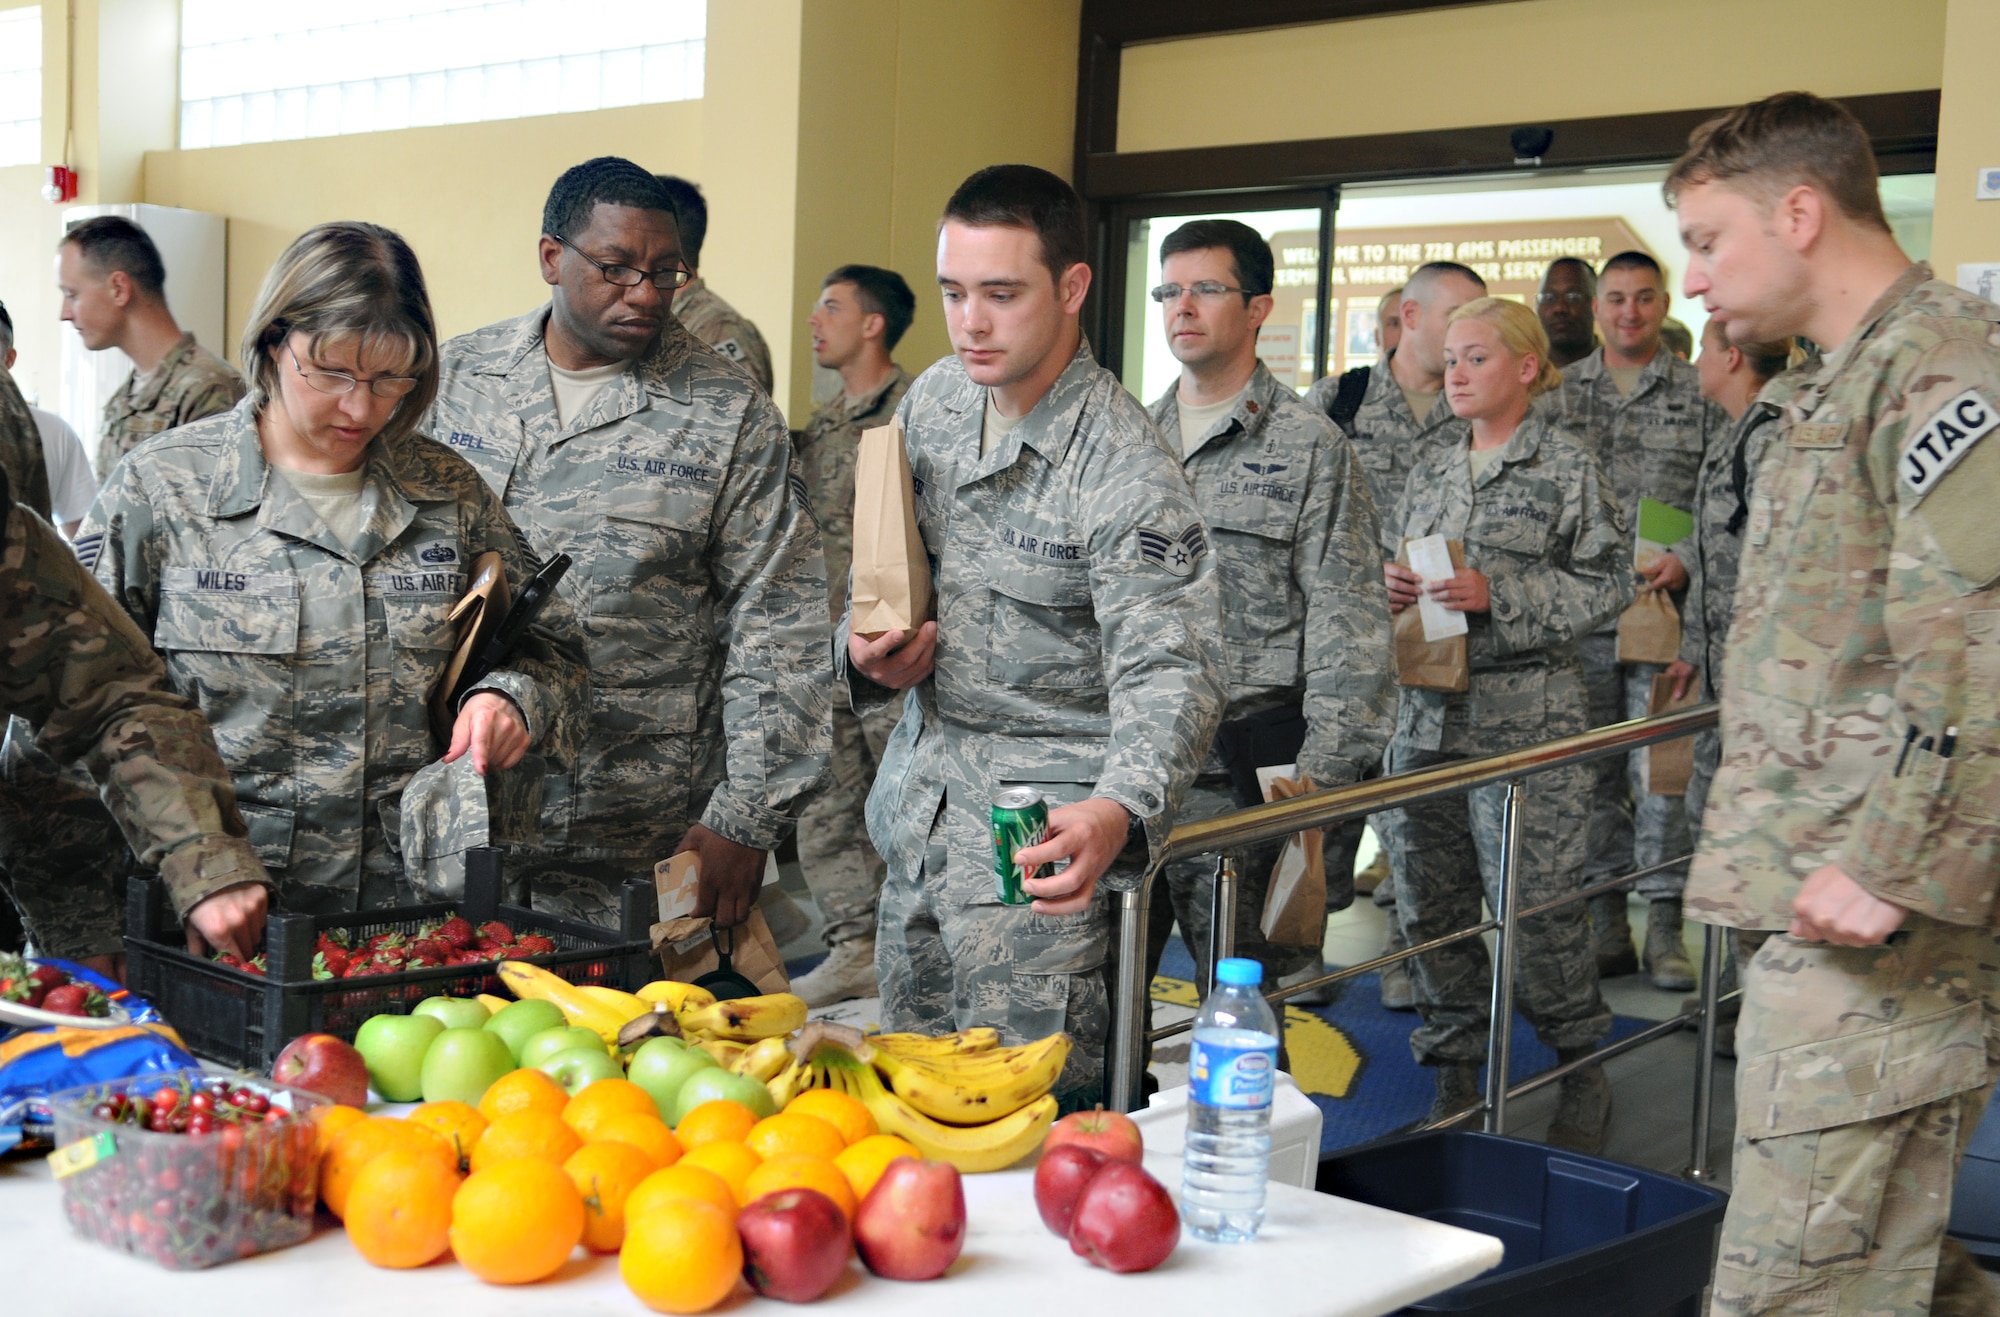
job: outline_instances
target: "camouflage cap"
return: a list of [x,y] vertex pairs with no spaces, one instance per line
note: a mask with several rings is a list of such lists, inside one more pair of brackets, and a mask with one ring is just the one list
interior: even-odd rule
[[474,769],[470,754],[452,762],[436,761],[417,771],[404,787],[400,802],[400,837],[406,878],[419,900],[458,899],[464,892],[466,850],[489,843],[489,807],[487,781]]

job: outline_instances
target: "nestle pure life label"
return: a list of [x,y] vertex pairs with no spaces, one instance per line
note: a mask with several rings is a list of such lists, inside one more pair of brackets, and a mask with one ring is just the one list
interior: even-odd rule
[[1274,1041],[1265,1035],[1248,1031],[1217,1031],[1217,1035],[1205,1038],[1198,1034],[1192,1041],[1190,1052],[1190,1100],[1213,1107],[1252,1110],[1269,1106],[1273,1099],[1276,1050]]

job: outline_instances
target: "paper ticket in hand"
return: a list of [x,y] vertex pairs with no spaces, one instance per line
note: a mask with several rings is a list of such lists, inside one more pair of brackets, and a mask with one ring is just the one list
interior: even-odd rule
[[[1409,566],[1426,586],[1451,579],[1455,574],[1446,536],[1435,534],[1408,541],[1407,548]],[[1426,642],[1433,642],[1467,634],[1468,624],[1464,613],[1447,608],[1427,593],[1421,593],[1417,602]]]
[[658,902],[658,917],[661,922],[670,922],[691,915],[696,905],[698,881],[698,855],[691,850],[674,855],[655,870],[655,883]]

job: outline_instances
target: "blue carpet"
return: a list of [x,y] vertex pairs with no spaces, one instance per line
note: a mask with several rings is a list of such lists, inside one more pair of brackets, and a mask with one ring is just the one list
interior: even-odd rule
[[[1284,1021],[1294,1079],[1323,1112],[1322,1154],[1382,1137],[1412,1123],[1427,1114],[1436,1092],[1432,1071],[1415,1063],[1407,1040],[1420,1019],[1414,1012],[1389,1011],[1380,1004],[1379,975],[1367,974],[1337,986],[1345,989],[1333,1005],[1321,1008],[1287,1007]],[[1167,948],[1152,994],[1155,1000],[1195,1005],[1192,960],[1177,936]],[[1541,1044],[1518,1011],[1514,1020],[1510,1059],[1511,1079],[1517,1083],[1556,1064],[1555,1052]],[[1616,1039],[1648,1026],[1646,1021],[1616,1016],[1610,1038]],[[1158,1046],[1185,1060],[1186,1035],[1164,1041]]]

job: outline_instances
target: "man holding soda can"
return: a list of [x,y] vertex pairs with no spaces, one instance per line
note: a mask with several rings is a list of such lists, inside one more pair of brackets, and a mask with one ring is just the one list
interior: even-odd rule
[[[1084,344],[1077,318],[1090,282],[1081,201],[1067,184],[1042,169],[1009,164],[978,171],[950,199],[939,231],[938,280],[955,353],[920,376],[901,406],[921,533],[933,568],[936,619],[915,631],[853,636],[844,620],[838,650],[858,710],[912,689],[867,803],[870,834],[888,866],[878,914],[877,963],[884,1029],[930,1032],[992,1025],[1012,1043],[1067,1030],[1076,1043],[1056,1093],[1067,1110],[1101,1102],[1110,1017],[1108,888],[1134,886],[1163,847],[1184,792],[1207,751],[1227,698],[1216,560],[1187,481],[1144,412]],[[1021,868],[1019,890],[1032,904],[1011,904],[994,845],[997,832]],[[1047,839],[1023,846],[1041,822]]]

